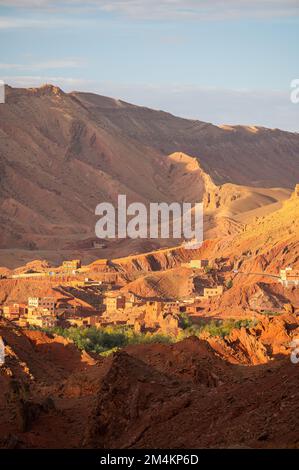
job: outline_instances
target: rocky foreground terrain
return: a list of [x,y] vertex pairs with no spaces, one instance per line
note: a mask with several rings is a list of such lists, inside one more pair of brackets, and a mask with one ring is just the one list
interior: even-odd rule
[[61,337],[53,337],[44,333],[18,329],[5,320],[1,320],[0,334],[6,345],[7,358],[0,374],[0,444],[2,448],[119,448],[248,448],[299,447],[298,428],[299,405],[298,366],[290,361],[290,342],[299,332],[299,322],[295,315],[287,315],[265,319],[250,329],[233,330],[226,339],[211,337],[201,339],[191,337],[172,345],[154,344],[130,346],[107,357],[94,357],[78,351],[74,345]]

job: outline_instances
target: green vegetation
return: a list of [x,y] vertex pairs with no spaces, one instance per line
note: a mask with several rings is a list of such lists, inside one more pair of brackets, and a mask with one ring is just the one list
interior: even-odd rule
[[218,336],[223,338],[229,335],[233,329],[239,329],[243,327],[248,328],[255,326],[256,322],[255,320],[243,319],[245,320],[237,320],[230,319],[226,320],[212,320],[208,322],[202,322],[202,324],[194,325],[189,328],[185,329],[180,335],[180,339],[186,338],[191,335],[199,336],[206,333],[212,336]]
[[110,326],[102,328],[91,327],[79,328],[75,327],[65,328],[58,327],[43,329],[36,327],[31,328],[44,331],[47,333],[61,336],[70,340],[81,350],[107,356],[121,348],[134,344],[162,343],[167,344],[176,342],[193,335],[200,337],[204,332],[214,336],[226,337],[235,328],[250,327],[255,325],[255,321],[245,319],[243,320],[214,320],[197,325],[192,325],[188,315],[186,313],[182,313],[180,318],[185,327],[177,337],[173,337],[157,333],[136,333],[130,327],[120,326]]
[[181,312],[179,315],[179,324],[181,328],[185,330],[186,329],[191,327],[192,325],[192,321],[189,315],[185,312]]
[[226,283],[226,287],[227,289],[231,289],[233,285],[233,282],[230,278]]
[[157,343],[169,343],[173,341],[170,337],[162,334],[144,333],[136,333],[131,328],[125,327],[110,326],[103,328],[90,327],[84,328],[78,328],[74,327],[66,328],[56,327],[42,330],[52,334],[62,336],[74,342],[74,343],[79,349],[107,356],[118,349],[126,346],[132,344]]
[[205,266],[204,268],[204,272],[207,274],[209,274],[213,272],[213,268],[212,267],[208,265],[209,266]]
[[260,312],[262,315],[269,316],[277,316],[281,315],[281,313],[276,311],[266,310],[264,310]]

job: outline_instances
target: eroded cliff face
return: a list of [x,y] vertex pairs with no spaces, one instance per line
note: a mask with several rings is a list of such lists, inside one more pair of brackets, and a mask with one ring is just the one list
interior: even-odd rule
[[[1,210],[0,227],[0,248],[22,250],[19,259],[28,260],[42,256],[56,262],[70,246],[75,250],[81,250],[82,257],[88,262],[98,255],[89,252],[94,238],[95,206],[104,201],[116,203],[118,194],[126,194],[129,202],[200,201],[205,193],[206,206],[215,211],[224,210],[223,216],[230,218],[248,207],[252,210],[263,205],[271,206],[285,196],[280,192],[267,194],[258,187],[292,187],[299,179],[298,169],[299,139],[297,134],[268,129],[239,127],[221,128],[203,123],[181,119],[167,114],[88,93],[65,93],[57,87],[47,85],[39,88],[27,89],[6,88],[7,101],[1,108],[0,176],[1,180],[0,201]],[[144,250],[144,243],[124,245],[122,253]],[[0,265],[16,266],[8,252],[2,251]],[[217,225],[214,219],[206,222],[213,228]],[[109,257],[116,257],[116,252],[111,249]],[[248,185],[257,189],[251,192]],[[164,245],[159,241],[155,248]],[[247,185],[245,189],[236,185]]]
[[298,134],[252,126],[217,126],[199,121],[177,118],[171,114],[131,105],[118,100],[114,100],[88,93],[76,93],[72,94],[86,107],[95,113],[105,116],[105,122],[133,139],[140,144],[152,147],[166,155],[175,152],[183,152],[199,159],[202,169],[209,174],[217,185],[229,182],[236,184],[260,187],[281,187],[292,188],[299,180],[298,159]]
[[151,253],[147,253],[113,260],[113,263],[117,269],[129,274],[135,271],[144,271],[148,272],[153,271],[161,271],[175,267],[186,261],[189,261],[193,255],[197,253],[197,250],[185,250],[184,248],[176,247],[178,248],[171,249],[159,250]]
[[266,364],[278,357],[286,356],[291,353],[290,345],[293,339],[297,337],[299,330],[299,322],[295,315],[285,313],[279,316],[271,316],[255,315],[255,325],[249,328],[233,329],[231,333],[224,338],[214,337],[206,335],[206,339],[214,350],[231,362],[235,363],[251,365]]

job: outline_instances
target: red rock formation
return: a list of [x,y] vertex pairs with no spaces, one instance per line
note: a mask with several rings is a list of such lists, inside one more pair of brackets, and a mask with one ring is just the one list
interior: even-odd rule
[[5,365],[0,369],[0,443],[1,447],[42,448],[54,447],[154,448],[247,447],[253,448],[284,447],[296,447],[298,438],[298,388],[296,366],[290,362],[286,345],[298,330],[298,322],[294,315],[266,320],[249,330],[234,331],[226,340],[208,338],[210,345],[205,341],[192,337],[173,345],[152,344],[129,347],[106,358],[93,359],[86,353],[82,354],[68,341],[36,332],[21,331],[2,321],[0,331],[6,345],[7,356]]

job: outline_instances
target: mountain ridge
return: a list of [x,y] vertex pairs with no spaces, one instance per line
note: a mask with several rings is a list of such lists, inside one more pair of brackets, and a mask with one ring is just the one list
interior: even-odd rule
[[[181,202],[188,199],[192,202],[202,200],[206,191],[205,184],[216,185],[212,193],[217,193],[214,199],[231,200],[231,192],[240,190],[235,186],[228,190],[226,184],[241,185],[253,188],[263,187],[257,177],[265,182],[265,188],[281,186],[286,189],[277,192],[278,202],[288,197],[288,192],[299,180],[299,134],[261,128],[228,127],[222,128],[206,123],[176,117],[163,111],[157,111],[91,93],[66,93],[50,84],[38,88],[26,89],[6,88],[6,103],[0,106],[0,224],[1,230],[0,249],[28,250],[26,256],[35,257],[36,252],[54,249],[59,253],[94,237],[95,216],[94,211],[97,204],[102,201],[116,203],[118,194],[126,194],[129,202]],[[122,247],[121,253],[155,249],[160,244],[147,243],[141,247],[133,243]],[[249,193],[258,193],[258,205],[262,206],[272,199],[255,189]],[[6,254],[2,252],[0,265],[5,265]],[[89,255],[95,259],[99,257],[97,253]],[[284,158],[285,168],[281,165]],[[268,203],[266,210],[271,210]]]

